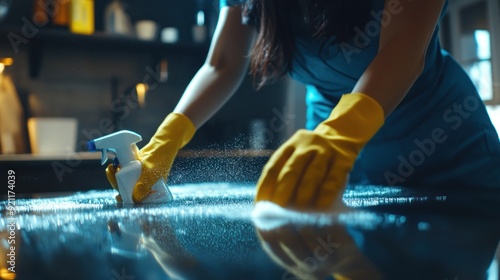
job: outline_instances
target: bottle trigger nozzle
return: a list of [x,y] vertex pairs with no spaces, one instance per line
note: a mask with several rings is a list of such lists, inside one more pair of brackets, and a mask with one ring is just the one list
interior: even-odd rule
[[107,162],[108,158],[107,153],[107,148],[103,148],[101,151],[101,165],[103,165]]

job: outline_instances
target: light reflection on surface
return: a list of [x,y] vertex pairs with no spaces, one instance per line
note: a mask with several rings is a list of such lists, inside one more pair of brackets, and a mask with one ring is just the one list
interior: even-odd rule
[[[440,270],[436,270],[434,276],[453,278],[457,276],[474,277],[485,271],[492,259],[500,233],[498,215],[493,217],[479,213],[468,212],[468,209],[481,209],[478,205],[484,206],[489,214],[494,213],[491,205],[498,205],[490,193],[481,195],[476,191],[465,193],[445,191],[411,190],[401,188],[369,186],[352,186],[345,192],[342,201],[345,205],[326,213],[307,213],[281,208],[271,203],[261,202],[254,206],[253,199],[255,192],[254,185],[221,183],[171,186],[174,202],[165,205],[129,206],[118,206],[114,199],[116,191],[94,191],[53,198],[17,200],[18,254],[19,271],[17,279],[54,279],[70,277],[74,279],[118,279],[116,275],[134,276],[138,279],[166,279],[171,278],[212,279],[290,279],[293,272],[303,275],[310,270],[311,275],[334,275],[362,279],[353,270],[379,273],[393,279],[398,275],[418,270],[415,275],[423,275],[428,263],[419,261],[423,258],[430,258]],[[324,249],[318,249],[317,241],[320,237],[339,241],[339,254],[325,255]],[[316,269],[302,269],[305,259]],[[310,244],[308,250],[293,247],[297,244]],[[3,201],[0,210],[4,218],[6,205]],[[7,227],[7,219],[0,219],[0,226]],[[465,198],[474,203],[467,207]],[[323,263],[318,255],[329,260]],[[398,262],[402,268],[393,268]]]

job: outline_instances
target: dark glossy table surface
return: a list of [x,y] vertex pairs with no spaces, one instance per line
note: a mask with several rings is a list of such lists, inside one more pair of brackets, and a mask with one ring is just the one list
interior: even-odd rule
[[[469,189],[411,189],[371,186],[350,186],[335,209],[327,213],[301,213],[281,208],[269,203],[253,204],[254,186],[234,183],[209,183],[171,186],[175,201],[166,205],[127,207],[117,205],[114,200],[115,191],[94,191],[47,198],[16,199],[15,215],[11,217],[6,200],[1,202],[1,278],[8,280],[9,236],[15,234],[15,268],[17,279],[105,279],[109,280],[178,279],[436,279],[442,280],[485,279],[492,275],[498,276],[498,265],[494,259],[500,237],[500,194],[499,190]],[[13,222],[16,226],[14,233],[8,229]]]

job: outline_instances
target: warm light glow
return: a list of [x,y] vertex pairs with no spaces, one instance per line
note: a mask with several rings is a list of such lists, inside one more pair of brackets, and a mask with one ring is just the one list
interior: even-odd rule
[[8,66],[12,65],[14,61],[13,58],[7,57],[9,58],[0,58],[0,64],[1,62],[4,66]]
[[145,106],[145,99],[148,88],[146,84],[142,83],[138,83],[136,86],[136,90],[138,101],[139,106],[142,108],[146,107]]
[[5,268],[0,268],[0,278],[3,279],[16,279],[16,273],[14,273]]
[[14,60],[12,58],[8,57],[9,58],[0,58],[0,73],[1,75],[4,71],[6,66],[9,66],[13,64]]

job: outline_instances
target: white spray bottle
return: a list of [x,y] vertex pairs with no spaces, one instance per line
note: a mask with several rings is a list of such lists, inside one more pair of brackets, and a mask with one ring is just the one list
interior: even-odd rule
[[[108,159],[108,152],[113,152],[116,156],[113,163],[116,167],[120,163],[120,170],[116,173],[116,177],[120,195],[124,204],[133,204],[132,193],[133,189],[141,174],[142,170],[142,165],[138,158],[138,150],[136,143],[142,140],[141,136],[134,132],[126,130],[122,130],[103,137],[89,141],[87,145],[89,151],[102,151],[101,164],[105,164]],[[141,203],[163,203],[172,200],[172,195],[163,179],[159,179],[152,187],[152,194],[145,198]]]

